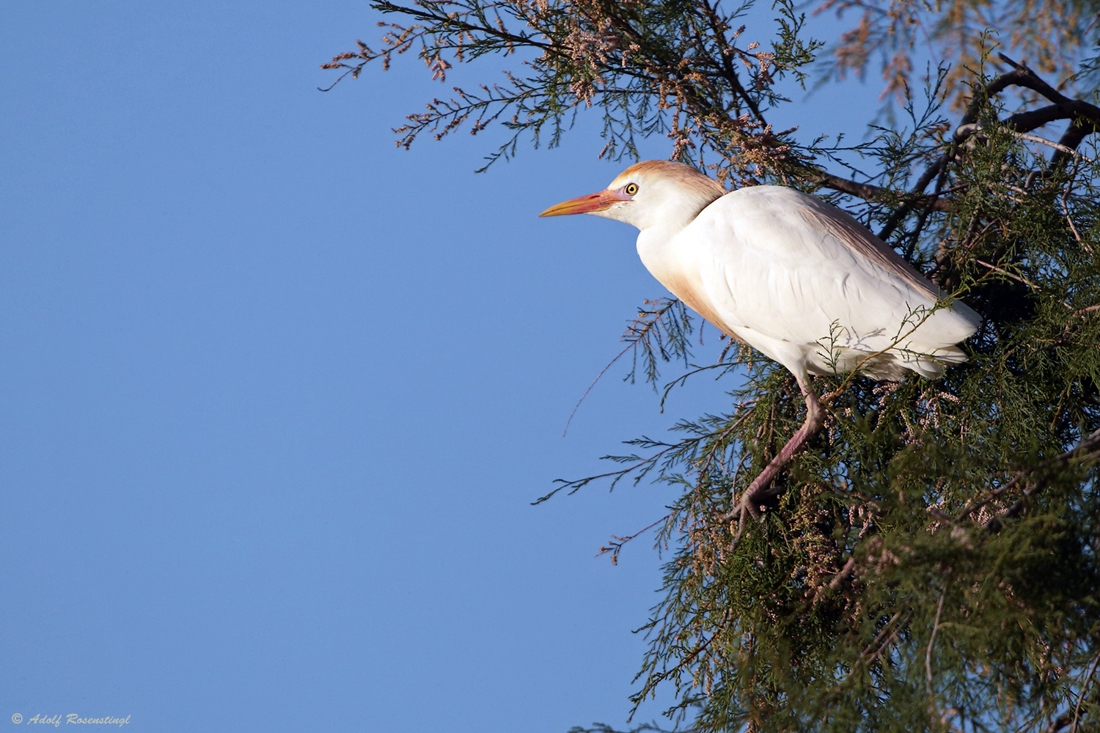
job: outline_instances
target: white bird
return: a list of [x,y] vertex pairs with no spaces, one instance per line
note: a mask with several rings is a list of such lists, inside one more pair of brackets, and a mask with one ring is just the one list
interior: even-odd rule
[[745,492],[739,507],[756,516],[769,483],[823,424],[822,408],[808,378],[812,374],[845,374],[857,370],[875,380],[901,380],[908,369],[932,380],[940,376],[945,365],[963,362],[967,356],[957,345],[975,332],[982,322],[980,316],[960,301],[944,304],[941,291],[848,214],[812,196],[780,186],[754,186],[727,193],[720,184],[688,165],[667,161],[645,161],[629,167],[603,191],[563,202],[540,213],[542,217],[584,213],[619,220],[639,228],[637,250],[645,267],[676,297],[730,337],[743,341],[790,370],[806,399],[807,417],[802,426]]

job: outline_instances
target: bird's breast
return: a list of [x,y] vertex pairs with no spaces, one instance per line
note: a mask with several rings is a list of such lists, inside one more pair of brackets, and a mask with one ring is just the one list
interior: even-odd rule
[[658,278],[664,286],[686,305],[724,333],[736,339],[738,338],[724,323],[706,295],[702,293],[698,283],[689,282],[686,278],[679,278],[674,277],[666,279]]
[[685,252],[676,250],[670,242],[655,242],[645,236],[644,232],[638,239],[638,252],[643,263],[652,275],[678,299],[721,331],[734,339],[741,340],[723,321],[712,302],[705,291],[697,265],[685,260]]

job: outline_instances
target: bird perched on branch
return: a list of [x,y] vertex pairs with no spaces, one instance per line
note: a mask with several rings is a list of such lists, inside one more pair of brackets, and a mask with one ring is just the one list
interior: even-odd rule
[[754,186],[727,193],[720,184],[688,165],[666,161],[647,161],[631,166],[600,192],[566,201],[541,212],[540,217],[585,213],[618,220],[638,227],[637,250],[645,267],[680,300],[726,334],[750,345],[792,372],[808,406],[805,422],[744,493],[735,513],[757,515],[771,481],[823,425],[822,406],[809,380],[810,375],[861,373],[875,380],[901,380],[909,370],[931,379],[939,378],[945,366],[967,360],[959,345],[980,327],[981,317],[962,302],[943,303],[944,294],[887,245],[844,212],[812,196],[781,186]]

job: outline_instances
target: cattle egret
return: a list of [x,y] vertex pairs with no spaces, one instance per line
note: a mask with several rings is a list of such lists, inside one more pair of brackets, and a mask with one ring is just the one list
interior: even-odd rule
[[822,407],[810,383],[810,375],[845,374],[855,370],[875,380],[901,380],[908,369],[930,379],[939,377],[945,365],[966,361],[966,355],[957,345],[976,331],[982,318],[962,302],[942,303],[943,294],[893,250],[846,213],[807,194],[778,186],[754,186],[727,193],[720,184],[688,165],[666,161],[645,161],[629,167],[603,191],[560,203],[540,213],[542,217],[584,213],[618,220],[638,227],[637,250],[645,267],[674,295],[724,333],[747,344],[784,366],[794,375],[808,406],[805,422],[746,491],[732,516],[758,513],[771,481],[823,425]]

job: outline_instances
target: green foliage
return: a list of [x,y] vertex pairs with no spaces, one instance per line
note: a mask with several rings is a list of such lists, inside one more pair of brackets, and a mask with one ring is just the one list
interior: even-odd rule
[[[845,150],[771,131],[765,115],[783,100],[773,85],[780,74],[803,81],[819,42],[805,39],[804,18],[779,4],[780,34],[766,53],[741,42],[740,7],[725,11],[705,0],[609,3],[422,1],[407,7],[381,1],[374,6],[410,24],[392,25],[379,53],[362,46],[330,64],[356,77],[365,64],[420,44],[420,55],[438,77],[454,62],[489,53],[516,53],[528,72],[446,103],[437,101],[400,131],[407,146],[424,130],[444,134],[471,120],[474,132],[509,110],[511,138],[494,156],[510,155],[522,133],[556,142],[573,114],[592,105],[604,116],[605,153],[630,156],[636,135],[667,134],[675,157],[694,157],[728,180],[779,180],[806,189],[828,188],[941,287],[982,313],[986,323],[965,346],[971,359],[938,379],[879,384],[851,374],[813,380],[826,412],[825,427],[775,481],[778,493],[760,521],[729,520],[742,492],[803,421],[804,405],[792,376],[744,346],[730,345],[715,365],[690,366],[691,325],[682,304],[666,300],[647,302],[625,335],[630,373],[661,387],[664,362],[687,365],[664,392],[700,371],[735,370],[742,378],[711,414],[679,422],[671,440],[636,438],[611,472],[558,485],[571,493],[595,481],[656,480],[669,486],[669,515],[658,520],[657,545],[670,548],[662,599],[643,630],[649,640],[634,701],[640,703],[665,688],[675,694],[668,725],[690,731],[1100,730],[1100,212],[1096,141],[1100,108],[1057,91],[1029,69],[1002,57],[1009,70],[995,77],[970,76],[970,101],[957,125],[943,118],[946,70],[930,83],[922,110],[907,97],[905,127],[879,130],[877,139],[851,149],[870,161],[871,175],[849,166],[846,179],[828,172]],[[1011,90],[1028,90],[1035,100],[1009,111],[1002,100]],[[614,538],[607,550],[615,558],[628,538]],[[1039,135],[1060,123],[1057,142]]]
[[[676,157],[687,160],[694,148],[696,159],[710,152],[722,178],[734,174],[743,178],[756,168],[772,169],[787,159],[791,140],[770,130],[763,113],[769,106],[786,101],[776,90],[776,83],[789,74],[801,83],[820,43],[804,37],[804,19],[789,0],[779,0],[776,6],[781,29],[770,50],[740,39],[746,27],[740,21],[751,1],[726,10],[703,0],[628,1],[613,4],[598,0],[551,2],[544,0],[418,0],[407,6],[385,1],[371,3],[376,10],[401,21],[387,24],[378,51],[359,40],[357,51],[340,54],[323,67],[343,71],[342,76],[358,77],[367,64],[377,61],[387,68],[393,57],[415,48],[435,79],[444,81],[454,62],[469,62],[492,52],[516,57],[523,71],[506,72],[498,83],[480,85],[476,91],[454,88],[455,98],[431,100],[425,112],[408,115],[408,123],[397,130],[400,145],[409,146],[424,132],[439,138],[467,125],[474,135],[497,120],[510,132],[508,140],[489,156],[487,165],[513,154],[524,135],[534,144],[557,144],[578,110],[596,107],[603,118],[604,156],[636,157],[636,136],[665,135],[672,140]],[[741,160],[730,160],[727,152],[741,145]]]
[[870,65],[877,65],[885,84],[884,94],[894,94],[900,102],[914,82],[914,56],[917,48],[931,47],[936,57],[953,60],[952,68],[945,78],[945,93],[958,108],[965,106],[974,70],[980,67],[988,51],[999,48],[1032,61],[1039,72],[1063,78],[1072,74],[1080,53],[1099,37],[1095,20],[1100,5],[1094,0],[1003,0],[995,3],[978,0],[943,0],[935,4],[913,0],[887,0],[875,3],[858,0],[822,0],[813,4],[815,13],[833,11],[840,18],[857,15],[856,26],[843,33],[829,48],[831,58],[824,64],[822,80],[843,79],[848,72],[864,76]]

